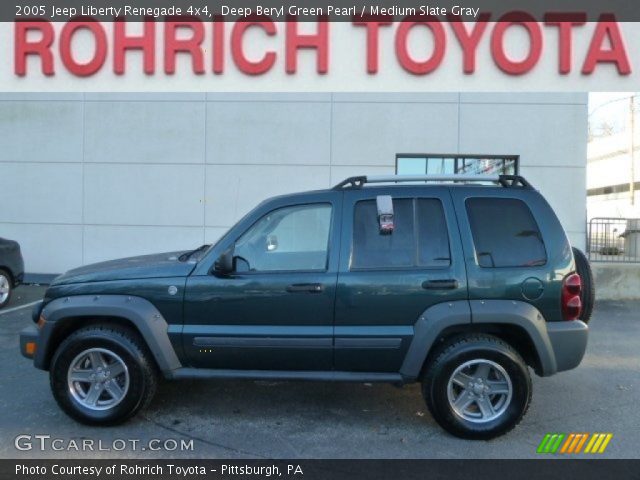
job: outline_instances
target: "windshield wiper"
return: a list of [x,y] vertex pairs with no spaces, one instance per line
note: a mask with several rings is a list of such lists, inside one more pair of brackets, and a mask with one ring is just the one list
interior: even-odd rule
[[193,250],[186,252],[178,257],[178,259],[182,262],[186,261],[194,255],[203,251],[209,248],[211,244],[205,244]]

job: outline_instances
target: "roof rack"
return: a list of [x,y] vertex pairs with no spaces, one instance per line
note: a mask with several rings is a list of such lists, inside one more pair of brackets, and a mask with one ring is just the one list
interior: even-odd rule
[[461,174],[459,175],[399,175],[377,176],[356,176],[348,178],[333,187],[334,191],[346,188],[362,188],[365,184],[382,183],[428,182],[448,182],[471,183],[496,183],[506,188],[512,188],[516,187],[528,189],[533,189],[532,185],[523,177],[519,175],[475,175]]

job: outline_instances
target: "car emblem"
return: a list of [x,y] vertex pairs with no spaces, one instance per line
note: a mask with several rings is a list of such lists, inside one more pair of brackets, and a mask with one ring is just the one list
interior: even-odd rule
[[169,286],[168,291],[168,292],[170,295],[174,295],[178,292],[178,288],[177,287],[172,285],[173,286]]

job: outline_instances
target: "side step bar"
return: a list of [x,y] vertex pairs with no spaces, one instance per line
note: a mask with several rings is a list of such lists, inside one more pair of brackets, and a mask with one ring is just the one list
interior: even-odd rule
[[241,379],[264,380],[294,380],[317,381],[373,382],[392,383],[406,383],[406,381],[400,373],[378,373],[356,372],[326,371],[289,371],[253,370],[208,369],[182,367],[168,373],[168,378],[173,379]]

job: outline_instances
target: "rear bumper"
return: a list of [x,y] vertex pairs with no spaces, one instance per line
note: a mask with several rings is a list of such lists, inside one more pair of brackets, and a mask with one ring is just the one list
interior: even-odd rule
[[553,322],[547,322],[547,333],[555,358],[557,372],[569,370],[577,367],[582,360],[586,351],[588,340],[588,326],[582,321],[577,320],[575,321]]
[[[26,358],[30,359],[34,359],[36,354],[39,349],[39,341],[40,337],[39,332],[35,325],[32,325],[27,327],[21,331],[19,336],[20,350],[21,354]],[[29,345],[34,345],[33,347]]]

